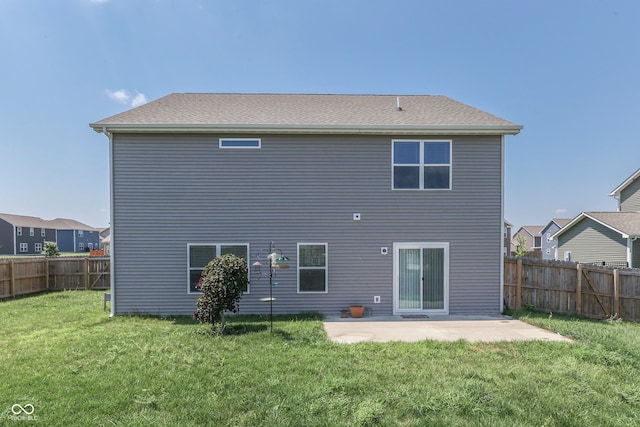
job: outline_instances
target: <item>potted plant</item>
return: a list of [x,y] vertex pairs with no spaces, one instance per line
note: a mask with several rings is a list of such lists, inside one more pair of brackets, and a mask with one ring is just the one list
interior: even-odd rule
[[351,317],[356,318],[360,318],[363,316],[365,307],[362,305],[350,305],[349,308],[350,313]]

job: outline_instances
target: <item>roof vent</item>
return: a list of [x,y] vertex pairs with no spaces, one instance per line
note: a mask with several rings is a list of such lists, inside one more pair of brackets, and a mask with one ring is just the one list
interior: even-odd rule
[[403,109],[402,109],[400,101],[400,97],[398,95],[397,100],[397,110],[399,111],[403,111]]

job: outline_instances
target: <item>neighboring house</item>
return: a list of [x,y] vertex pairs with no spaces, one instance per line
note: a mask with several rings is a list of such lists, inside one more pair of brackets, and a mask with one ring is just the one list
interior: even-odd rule
[[525,245],[528,251],[531,252],[540,253],[542,245],[542,241],[541,232],[544,226],[536,225],[521,226],[513,236],[512,240],[514,249],[518,246],[518,237],[524,237],[525,241]]
[[100,245],[101,247],[104,251],[105,255],[109,255],[110,253],[110,246],[111,242],[110,235],[110,227],[108,227],[100,231]]
[[603,265],[638,268],[640,267],[640,227],[640,212],[583,212],[552,236],[558,243],[558,258],[575,262]]
[[36,217],[0,213],[0,254],[11,255],[40,255],[45,241],[56,242],[61,252],[84,252],[86,248],[98,247],[99,243],[98,230],[85,224],[69,219],[46,220]]
[[87,252],[94,249],[99,249],[100,245],[100,230],[98,229],[71,219],[58,218],[50,222],[54,223],[57,231],[57,242],[60,252]]
[[37,217],[26,216],[0,213],[0,254],[9,255],[40,255],[43,249],[43,245],[45,241],[56,241],[56,231],[49,222]]
[[335,315],[352,303],[372,307],[374,315],[448,313],[496,313],[502,310],[503,165],[505,136],[519,133],[521,126],[442,96],[228,94],[173,94],[89,125],[109,137],[111,193],[112,314],[141,313],[183,315],[193,313],[198,293],[195,287],[203,267],[216,255],[232,253],[263,265],[249,268],[250,284],[239,305],[242,313],[268,313],[269,288],[267,251],[271,241],[287,257],[290,268],[276,270],[273,310],[279,314],[312,310]]
[[553,236],[557,241],[558,247],[558,258],[583,263],[640,268],[640,212],[640,168],[609,194],[618,201],[618,212],[583,212],[575,218]]
[[541,231],[541,241],[542,259],[549,260],[553,260],[558,259],[557,249],[555,240],[552,237],[557,231],[566,225],[571,221],[571,218],[553,218]]
[[509,222],[505,220],[504,219],[503,238],[503,255],[505,256],[509,256],[511,251],[512,233],[511,234],[513,225]]
[[621,184],[612,191],[609,195],[615,198],[618,202],[618,211],[623,212],[640,212],[640,169],[635,172]]

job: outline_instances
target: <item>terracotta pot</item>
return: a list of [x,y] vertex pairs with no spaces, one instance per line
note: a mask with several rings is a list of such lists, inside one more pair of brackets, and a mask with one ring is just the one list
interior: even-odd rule
[[360,318],[363,316],[364,312],[364,306],[362,305],[350,305],[349,308],[351,317],[356,318]]

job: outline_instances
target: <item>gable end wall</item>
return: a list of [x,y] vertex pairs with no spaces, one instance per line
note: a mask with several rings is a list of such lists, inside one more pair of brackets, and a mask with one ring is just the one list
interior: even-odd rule
[[[396,136],[364,136],[262,135],[262,149],[226,150],[217,148],[220,135],[193,135],[114,135],[113,140],[113,235],[115,307],[117,313],[192,314],[197,295],[187,293],[187,243],[250,243],[251,260],[272,241],[290,258],[291,269],[277,271],[274,311],[279,313],[312,310],[335,314],[351,303],[372,306],[375,315],[392,314],[393,252],[393,242],[450,242],[450,314],[500,312],[500,281],[502,236],[501,187],[502,142],[500,136],[453,137],[453,175],[451,191],[392,191],[391,142]],[[328,292],[320,294],[297,294],[296,244],[307,242],[326,242],[328,246]],[[251,291],[240,303],[242,313],[268,312],[268,305],[258,300],[269,295],[268,276],[251,273]],[[354,212],[362,213],[360,222],[351,219]],[[382,303],[373,305],[373,296],[380,296]],[[381,255],[381,247],[388,247],[389,255]]]

